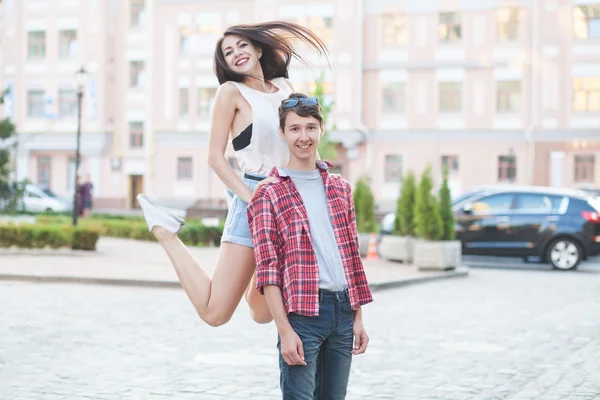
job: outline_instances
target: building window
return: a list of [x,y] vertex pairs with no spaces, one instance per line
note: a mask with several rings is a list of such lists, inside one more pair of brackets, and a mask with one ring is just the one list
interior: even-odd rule
[[407,43],[407,29],[406,16],[402,14],[384,14],[382,17],[382,38],[383,44],[392,46],[397,45],[402,45]]
[[516,173],[517,169],[516,162],[516,157],[513,155],[507,155],[503,156],[498,156],[498,182],[514,182],[516,178]]
[[214,98],[216,94],[216,88],[198,88],[198,115],[201,117],[206,117],[210,116],[211,111]]
[[44,118],[44,90],[30,90],[28,93],[28,117],[33,118]]
[[73,58],[76,56],[77,46],[77,30],[63,30],[59,32],[59,58]]
[[77,116],[77,93],[73,90],[60,90],[58,98],[59,108],[59,117],[73,117]]
[[383,83],[383,112],[385,113],[394,114],[405,113],[405,82],[392,82],[390,83]]
[[193,163],[191,157],[179,157],[177,161],[177,180],[192,180],[193,174]]
[[385,155],[384,175],[385,183],[398,183],[402,181],[402,155]]
[[140,26],[144,23],[145,0],[131,0],[131,26],[134,27]]
[[46,45],[45,41],[46,37],[45,31],[29,31],[28,52],[28,56],[30,59],[41,58],[45,57],[46,49]]
[[496,14],[497,32],[497,42],[511,42],[519,39],[521,35],[522,11],[521,9],[507,8],[502,8],[497,10]]
[[440,13],[439,18],[439,41],[446,43],[455,43],[460,42],[461,38],[461,21],[460,14],[456,13]]
[[143,61],[130,61],[130,88],[142,88],[144,83],[143,81],[144,67],[145,66]]
[[43,157],[38,157],[37,168],[37,183],[46,187],[50,187],[51,170],[51,158],[46,156],[41,156]]
[[144,144],[144,122],[129,122],[130,148],[133,149],[139,149],[143,148]]
[[440,112],[445,113],[454,113],[462,111],[462,82],[439,82],[439,108]]
[[594,183],[595,157],[594,155],[575,155],[574,164],[575,164],[574,173],[574,181],[577,183]]
[[321,38],[326,45],[331,46],[333,37],[333,17],[308,17],[307,24],[306,26],[320,38]]
[[578,39],[600,39],[600,5],[581,5],[574,7],[574,37]]
[[573,111],[600,111],[600,77],[578,77],[573,79]]
[[68,160],[67,169],[67,191],[70,191],[69,192],[73,190],[75,184],[74,179],[75,181],[75,175],[76,161],[74,157],[70,157]]
[[520,112],[521,104],[521,81],[502,81],[497,83],[497,101],[496,108],[498,113],[516,113]]
[[189,112],[189,89],[187,88],[180,88],[179,91],[179,106],[180,116],[187,116]]
[[186,56],[192,54],[193,32],[191,27],[187,26],[180,26],[180,54]]
[[446,171],[450,174],[457,174],[459,171],[459,167],[458,156],[456,155],[445,155],[441,157],[442,169],[443,172]]

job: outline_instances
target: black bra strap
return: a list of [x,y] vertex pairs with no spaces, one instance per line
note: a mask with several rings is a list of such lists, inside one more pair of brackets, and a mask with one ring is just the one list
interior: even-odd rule
[[232,144],[235,151],[238,151],[243,149],[249,146],[251,142],[252,134],[252,128],[253,124],[251,124],[246,128],[236,137],[232,140]]

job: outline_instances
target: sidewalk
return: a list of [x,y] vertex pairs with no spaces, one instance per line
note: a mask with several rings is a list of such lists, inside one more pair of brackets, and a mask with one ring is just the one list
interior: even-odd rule
[[[0,280],[11,280],[57,282],[69,282],[122,285],[169,287],[181,287],[178,279],[165,252],[157,243],[113,238],[101,238],[98,243],[97,252],[88,252],[65,250],[42,250],[0,249]],[[468,276],[468,268],[462,267],[453,271],[441,272],[419,272],[416,267],[382,260],[363,260],[367,277],[373,291],[442,279]],[[205,248],[189,247],[191,252],[210,275],[218,257],[219,248]]]

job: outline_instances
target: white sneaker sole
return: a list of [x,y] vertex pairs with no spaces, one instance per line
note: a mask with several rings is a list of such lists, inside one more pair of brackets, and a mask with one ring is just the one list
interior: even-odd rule
[[144,194],[140,194],[136,197],[141,207],[150,232],[154,227],[159,226],[176,235],[181,230],[185,223],[182,219],[168,212],[162,208],[153,204]]

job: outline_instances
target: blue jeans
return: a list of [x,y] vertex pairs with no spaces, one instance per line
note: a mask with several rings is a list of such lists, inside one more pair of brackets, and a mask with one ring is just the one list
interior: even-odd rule
[[352,358],[354,312],[351,308],[347,291],[333,292],[321,290],[319,294],[320,304],[318,317],[308,317],[293,313],[288,314],[289,323],[302,341],[306,366],[288,366],[281,356],[281,342],[279,337],[278,341],[280,374],[280,385],[284,400],[343,400],[346,396]]

